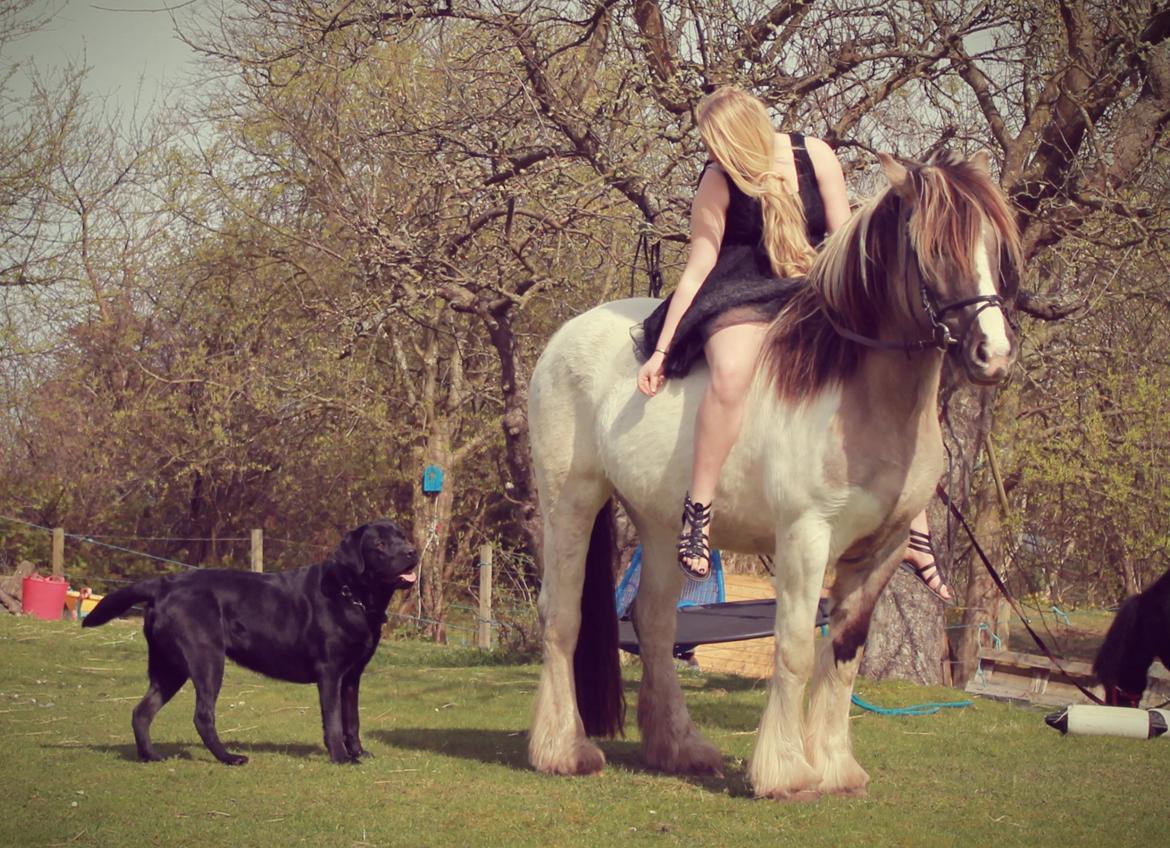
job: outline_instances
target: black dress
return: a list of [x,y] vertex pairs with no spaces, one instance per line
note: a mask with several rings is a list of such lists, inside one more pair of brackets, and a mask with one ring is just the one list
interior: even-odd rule
[[[702,353],[707,339],[715,329],[749,321],[766,321],[774,317],[800,281],[779,279],[774,275],[763,240],[763,219],[760,201],[744,193],[728,178],[729,197],[725,226],[716,264],[703,282],[676,329],[664,366],[665,377],[672,378],[685,376]],[[826,216],[813,165],[801,133],[790,133],[796,168],[798,189],[806,220],[809,242],[815,247],[822,243],[826,230]],[[665,320],[670,301],[668,296],[632,334],[640,359],[645,360],[653,353]]]

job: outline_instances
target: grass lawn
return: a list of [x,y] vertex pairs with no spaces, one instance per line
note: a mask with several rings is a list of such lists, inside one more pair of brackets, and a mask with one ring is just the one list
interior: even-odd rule
[[[1166,788],[1170,783],[1170,741],[1062,736],[1043,725],[1043,711],[987,701],[925,717],[855,717],[856,754],[871,776],[869,797],[790,805],[752,799],[743,775],[764,697],[760,682],[687,672],[682,679],[695,720],[726,755],[724,778],[687,779],[646,771],[639,763],[632,719],[628,739],[602,743],[611,763],[600,777],[573,779],[538,776],[525,763],[525,736],[538,667],[493,663],[473,652],[404,641],[384,642],[363,684],[363,740],[375,757],[359,766],[332,766],[323,750],[315,689],[268,680],[230,665],[219,705],[219,730],[228,746],[253,758],[242,768],[222,767],[203,747],[192,724],[193,694],[187,685],[153,724],[157,749],[172,759],[154,764],[137,763],[129,723],[131,710],[145,690],[145,646],[138,621],[117,621],[97,630],[0,615],[0,758],[6,807],[0,818],[0,846],[444,846],[791,845],[803,848],[865,846],[1159,846],[1167,844]],[[869,702],[886,706],[963,698],[963,692],[863,681],[857,690]],[[632,716],[637,665],[626,671]]]
[[[1062,616],[1044,608],[1025,607],[1031,626],[1046,642],[1056,655],[1091,662],[1096,655],[1102,641],[1115,616],[1114,612],[1102,610],[1080,610],[1068,612]],[[1007,647],[1012,650],[1035,654],[1041,652],[1017,616],[1013,613],[1010,623],[1010,636]]]

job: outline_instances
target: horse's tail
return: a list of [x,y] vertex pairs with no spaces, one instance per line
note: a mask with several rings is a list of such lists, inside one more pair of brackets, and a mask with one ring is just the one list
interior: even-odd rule
[[574,655],[574,673],[577,704],[587,735],[606,737],[624,735],[625,704],[620,667],[618,625],[614,592],[615,588],[614,575],[617,556],[612,500],[608,500],[595,518],[586,559],[584,583],[581,601],[581,626]]
[[82,620],[82,627],[92,627],[104,624],[125,612],[137,604],[147,604],[155,600],[161,584],[161,578],[152,578],[125,587],[105,596]]

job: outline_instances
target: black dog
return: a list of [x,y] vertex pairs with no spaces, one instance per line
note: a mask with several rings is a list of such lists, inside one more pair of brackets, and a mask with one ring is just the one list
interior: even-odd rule
[[222,683],[225,656],[247,668],[277,679],[318,685],[326,749],[334,762],[355,761],[366,753],[359,742],[358,696],[361,674],[375,651],[393,591],[414,584],[418,554],[392,521],[379,520],[350,531],[330,559],[320,564],[276,574],[207,569],[142,581],[106,596],[83,620],[84,627],[100,626],[139,603],[147,606],[143,630],[147,638],[149,690],[133,712],[132,724],[139,757],[148,761],[162,759],[152,750],[149,729],[154,717],[190,677],[196,692],[195,726],[208,749],[225,765],[245,764],[247,757],[227,752],[216,731],[215,705]]
[[1093,664],[1093,671],[1105,690],[1106,702],[1111,705],[1137,707],[1147,686],[1149,667],[1156,658],[1170,668],[1170,569],[1143,592],[1126,600],[1122,605],[1108,631]]

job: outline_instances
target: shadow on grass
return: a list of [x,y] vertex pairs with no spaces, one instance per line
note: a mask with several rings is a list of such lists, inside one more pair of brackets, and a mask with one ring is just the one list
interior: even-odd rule
[[[527,756],[527,734],[523,732],[465,728],[401,728],[393,730],[373,731],[370,736],[384,744],[402,749],[422,751],[503,766],[517,770],[530,771]],[[684,780],[714,793],[726,793],[734,797],[751,796],[743,766],[728,757],[724,759],[723,775],[678,775],[677,779]],[[673,777],[649,768],[641,761],[638,743],[626,740],[609,740],[599,742],[610,765],[633,773]]]
[[[233,744],[225,742],[230,752],[243,754],[250,757],[256,754],[282,754],[293,757],[303,758],[318,757],[328,759],[327,754],[323,746],[266,742]],[[210,759],[214,756],[199,742],[191,743],[155,743],[153,747],[155,752],[166,760],[193,760],[192,750],[204,752]],[[44,745],[45,748],[67,749],[72,750],[81,749],[116,755],[119,759],[130,762],[140,762],[136,747],[133,743],[118,745]]]

